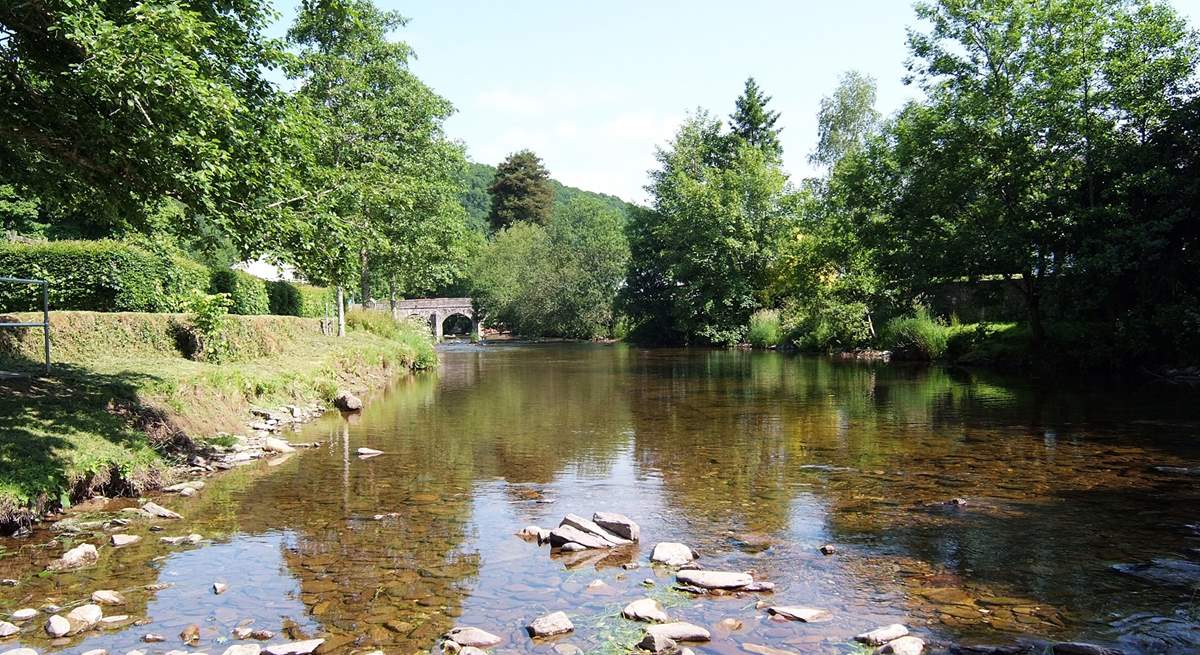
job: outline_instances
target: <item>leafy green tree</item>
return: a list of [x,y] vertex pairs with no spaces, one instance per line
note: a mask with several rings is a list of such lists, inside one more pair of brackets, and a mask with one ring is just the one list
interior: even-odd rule
[[775,126],[781,114],[766,108],[772,98],[763,93],[753,77],[748,77],[742,95],[735,100],[735,112],[730,116],[730,126],[733,135],[745,142],[762,150],[769,159],[777,160],[782,157],[782,147],[779,141],[779,135],[782,129]]
[[750,315],[764,304],[779,243],[792,218],[795,199],[786,192],[786,177],[773,159],[759,147],[737,139],[731,154],[719,121],[702,111],[685,122],[668,148],[658,151],[659,169],[651,173],[652,210],[636,214],[629,227],[632,260],[623,302],[642,338],[718,344],[736,344],[744,334]]
[[549,174],[539,157],[530,150],[523,150],[512,154],[497,168],[495,177],[488,190],[491,197],[489,221],[495,231],[521,221],[544,225],[549,221],[554,203],[554,193],[549,181]]
[[838,86],[832,95],[822,98],[818,115],[818,143],[810,158],[813,163],[831,167],[844,157],[861,150],[867,137],[879,128],[880,115],[875,108],[876,96],[876,83],[874,79],[856,71],[849,71],[840,77]]
[[[441,126],[453,107],[413,75],[407,65],[412,52],[406,43],[388,40],[388,34],[406,24],[397,13],[380,10],[367,0],[305,0],[287,38],[298,51],[291,73],[300,81],[294,120],[305,148],[297,153],[304,158],[297,184],[299,205],[284,237],[283,249],[309,278],[341,287],[358,276],[364,298],[370,293],[370,271],[373,253],[391,253],[377,258],[383,266],[391,262],[410,274],[404,263],[420,256],[403,250],[429,247],[424,238],[443,229],[439,222],[447,211],[457,216],[457,183],[464,160],[460,149],[445,142]],[[429,212],[437,214],[425,228],[412,226],[414,221],[425,221]]]
[[261,0],[230,0],[221,2],[149,0],[46,1],[0,3],[0,182],[15,184],[41,203],[48,218],[93,224],[108,229],[147,229],[161,199],[172,198],[221,226],[247,248],[258,241],[262,207],[272,202],[271,187],[282,166],[281,95],[264,75],[282,60],[281,45],[263,34],[272,17],[269,5]]
[[478,259],[473,277],[473,296],[490,322],[501,324],[524,336],[558,336],[578,338],[593,338],[612,334],[615,322],[614,300],[625,273],[629,252],[624,233],[624,215],[598,199],[576,198],[545,227],[521,221],[500,231]]

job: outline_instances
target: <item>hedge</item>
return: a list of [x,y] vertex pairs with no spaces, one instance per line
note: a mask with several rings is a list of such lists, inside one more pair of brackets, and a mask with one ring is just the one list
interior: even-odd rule
[[233,314],[244,315],[262,315],[271,313],[266,283],[261,279],[244,272],[230,269],[220,269],[212,271],[211,284],[211,292],[229,294],[231,301],[229,312]]
[[[207,276],[202,266],[181,258],[163,258],[135,246],[109,240],[93,241],[63,241],[27,244],[0,241],[0,275],[49,281],[50,303],[52,309],[67,310],[164,312],[181,310],[184,299],[196,291],[203,291],[207,285]],[[40,289],[33,285],[0,284],[0,311],[35,311],[41,309]]]
[[267,289],[270,300],[270,310],[271,314],[307,317],[321,317],[325,315],[327,305],[332,308],[334,301],[333,289],[313,286],[287,281],[267,282]]

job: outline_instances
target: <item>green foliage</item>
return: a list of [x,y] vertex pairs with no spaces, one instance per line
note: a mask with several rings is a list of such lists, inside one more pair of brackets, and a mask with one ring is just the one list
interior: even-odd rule
[[782,129],[775,126],[781,114],[766,108],[772,98],[763,93],[753,77],[748,77],[745,83],[743,94],[735,100],[735,111],[730,117],[730,127],[732,136],[763,151],[769,159],[778,160],[782,157],[782,147],[779,141],[779,134]]
[[882,335],[883,344],[898,356],[905,358],[929,360],[941,359],[947,352],[954,329],[945,323],[932,317],[926,308],[918,308],[913,316],[895,317],[887,323]]
[[832,95],[822,98],[818,115],[818,143],[810,159],[812,163],[832,166],[845,157],[861,150],[868,136],[876,132],[881,117],[874,107],[876,100],[876,83],[874,79],[856,71],[849,71],[840,77],[838,87]]
[[[0,270],[11,276],[33,279],[46,279],[50,284],[50,307],[57,310],[72,309],[103,311],[179,311],[184,301],[194,292],[206,288],[206,275],[202,276],[194,263],[179,257],[156,256],[138,247],[112,241],[68,241],[33,243],[0,242]],[[2,285],[0,289],[0,311],[32,311],[41,309],[40,288],[26,285]]]
[[189,355],[192,359],[213,363],[221,363],[229,357],[231,349],[227,332],[228,326],[228,314],[233,301],[227,293],[196,293],[189,304],[192,315],[192,324],[195,343]]
[[802,351],[817,352],[851,351],[869,346],[872,338],[867,305],[861,302],[847,302],[828,295],[823,295],[788,304],[784,316],[784,326],[793,344]]
[[623,231],[624,221],[621,214],[597,199],[577,198],[562,212],[555,215],[545,228],[535,224],[521,222],[500,231],[475,263],[473,296],[489,322],[501,324],[523,336],[558,336],[578,338],[593,338],[611,335],[615,324],[614,299],[623,277],[628,259],[628,248]]
[[757,348],[772,348],[782,344],[784,335],[779,310],[765,309],[758,311],[751,315],[747,336],[747,342]]
[[554,204],[554,191],[549,182],[549,174],[539,157],[530,150],[523,150],[512,154],[496,168],[496,175],[488,189],[491,199],[488,221],[494,230],[499,230],[521,221],[544,225],[549,221]]
[[229,299],[228,312],[239,315],[259,315],[271,313],[270,308],[270,302],[265,281],[247,273],[230,269],[222,269],[212,271],[210,291],[215,294],[226,294]]
[[347,327],[353,330],[364,331],[386,339],[406,345],[415,353],[412,367],[424,369],[436,366],[436,354],[431,345],[431,337],[428,327],[422,320],[395,320],[389,313],[371,310],[352,310],[346,314]]
[[267,282],[267,289],[271,314],[315,318],[323,317],[330,311],[335,300],[333,289],[280,280]]
[[786,175],[760,148],[735,139],[730,153],[730,140],[721,131],[721,123],[703,111],[685,122],[668,148],[658,152],[659,169],[651,173],[652,210],[636,212],[628,226],[632,261],[622,303],[635,325],[634,338],[733,345],[742,340],[751,314],[764,303],[781,237],[789,232],[797,198],[788,192]]
[[[496,168],[490,165],[471,162],[467,164],[462,180],[462,189],[459,195],[459,201],[468,214],[467,222],[469,227],[481,233],[487,233],[489,229],[488,217],[491,209],[491,197],[488,191],[496,175]],[[631,214],[636,206],[612,195],[588,191],[565,185],[552,177],[548,182],[553,190],[554,204],[554,212],[561,212],[577,197],[590,198],[601,202],[627,216]]]

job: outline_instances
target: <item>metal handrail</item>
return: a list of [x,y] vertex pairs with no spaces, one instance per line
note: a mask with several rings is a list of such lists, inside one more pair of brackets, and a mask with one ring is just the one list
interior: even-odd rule
[[50,372],[51,353],[49,305],[48,294],[48,282],[44,280],[28,279],[5,277],[0,277],[0,283],[31,284],[40,285],[42,289],[43,321],[39,323],[31,322],[20,322],[6,323],[0,322],[0,328],[34,328],[39,327],[43,328],[44,346],[44,373],[49,376]]

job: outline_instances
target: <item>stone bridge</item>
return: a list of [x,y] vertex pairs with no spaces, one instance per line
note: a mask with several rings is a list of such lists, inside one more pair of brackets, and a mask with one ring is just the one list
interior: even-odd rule
[[[427,298],[423,299],[399,300],[396,305],[396,318],[417,318],[426,322],[430,327],[436,340],[441,341],[446,320],[453,316],[463,316],[471,321],[471,334],[478,335],[481,327],[482,316],[477,316],[471,298]],[[391,311],[390,302],[369,302],[363,308],[378,310]]]

